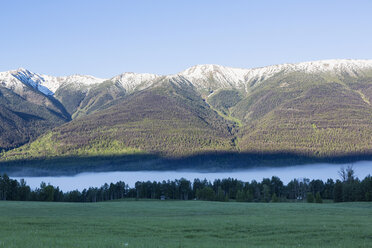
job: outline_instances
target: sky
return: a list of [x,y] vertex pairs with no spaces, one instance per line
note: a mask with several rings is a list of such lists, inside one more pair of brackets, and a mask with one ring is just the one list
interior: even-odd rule
[[251,68],[284,63],[294,63],[314,60],[331,59],[372,59],[372,1],[368,0],[326,0],[299,1],[295,0],[256,0],[225,0],[178,0],[127,1],[123,0],[71,0],[58,1],[36,0],[0,1],[0,71],[12,70],[22,67],[38,73],[59,76],[75,74],[84,74],[107,78],[126,72],[169,74],[177,73],[197,64],[216,64],[234,67]]

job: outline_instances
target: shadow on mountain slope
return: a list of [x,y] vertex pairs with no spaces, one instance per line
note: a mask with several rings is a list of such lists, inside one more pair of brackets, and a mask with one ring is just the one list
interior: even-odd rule
[[315,157],[307,156],[291,153],[252,153],[216,152],[214,153],[206,153],[180,158],[167,158],[152,154],[141,154],[117,156],[101,156],[79,157],[59,157],[47,159],[19,160],[14,161],[0,162],[0,173],[7,173],[13,176],[52,176],[73,175],[85,172],[131,171],[168,170],[185,170],[214,172],[264,167],[277,167],[319,163],[350,163],[365,160],[372,160],[372,154],[351,154],[339,156]]

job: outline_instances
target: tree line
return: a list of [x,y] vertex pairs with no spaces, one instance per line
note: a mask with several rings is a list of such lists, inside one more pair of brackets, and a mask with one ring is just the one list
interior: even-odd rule
[[0,200],[35,201],[78,202],[95,202],[127,198],[146,199],[198,200],[217,201],[264,202],[297,201],[303,201],[320,203],[325,199],[337,202],[360,201],[372,201],[372,177],[369,175],[362,180],[354,176],[354,172],[352,168],[340,169],[340,180],[327,179],[324,183],[322,180],[294,179],[286,185],[277,177],[265,178],[260,182],[255,181],[247,182],[231,178],[223,179],[218,179],[211,182],[207,180],[194,179],[193,182],[183,178],[171,181],[153,182],[136,182],[134,187],[130,187],[122,181],[116,183],[106,184],[100,187],[91,187],[81,191],[77,190],[65,192],[52,185],[42,182],[39,188],[31,189],[22,178],[20,181],[9,178],[6,174],[0,175]]

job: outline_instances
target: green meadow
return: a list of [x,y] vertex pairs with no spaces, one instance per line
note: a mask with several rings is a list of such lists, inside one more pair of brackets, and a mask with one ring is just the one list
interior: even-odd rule
[[372,247],[372,203],[329,203],[319,204],[297,203],[247,203],[225,202],[187,201],[176,201],[126,200],[95,203],[16,202],[4,201],[0,203],[0,247],[26,247],[31,248],[50,247],[186,247],[343,247]]

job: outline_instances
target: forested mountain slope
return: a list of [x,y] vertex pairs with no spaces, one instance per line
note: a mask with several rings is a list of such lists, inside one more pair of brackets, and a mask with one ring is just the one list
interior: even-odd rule
[[[15,155],[22,158],[44,156],[89,155],[107,155],[133,153],[154,153],[165,156],[181,156],[210,151],[229,150],[234,149],[234,123],[226,120],[220,116],[207,105],[191,87],[185,87],[183,78],[164,78],[157,86],[145,91],[140,91],[118,101],[111,107],[72,121],[54,129],[33,143],[24,146],[14,151]],[[5,156],[12,156],[12,151]]]
[[125,73],[107,80],[91,80],[91,84],[76,81],[62,82],[49,97],[60,103],[74,120],[45,133],[35,141],[3,154],[2,161],[8,160],[73,156],[99,156],[127,154],[155,154],[161,157],[174,158],[213,152],[224,152],[245,154],[286,153],[318,158],[349,155],[372,155],[372,60],[330,60],[291,64],[278,65],[253,69],[237,69],[214,65],[205,65],[195,66],[174,75],[162,76],[150,74]]
[[39,85],[33,84],[31,80],[24,83],[20,80],[24,80],[23,75],[29,71],[14,71],[14,76],[11,72],[0,73],[0,150],[13,148],[33,140],[45,131],[62,124],[70,120],[70,116],[66,111],[62,104],[52,97],[48,89]]
[[239,143],[241,150],[254,151],[270,151],[281,152],[286,151],[315,156],[324,156],[350,154],[360,154],[371,153],[372,143],[372,108],[370,102],[371,98],[372,78],[368,76],[360,76],[356,78],[347,76],[334,77],[330,75],[322,75],[299,73],[291,73],[271,78],[256,88],[241,101],[231,108],[231,115],[241,120],[244,124],[240,130]]

